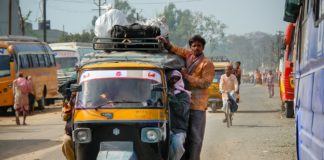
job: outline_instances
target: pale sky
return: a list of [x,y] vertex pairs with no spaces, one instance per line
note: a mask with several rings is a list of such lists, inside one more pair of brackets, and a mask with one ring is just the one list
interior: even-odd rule
[[[226,34],[236,34],[240,35],[251,32],[259,31],[274,34],[279,30],[284,30],[287,23],[283,21],[283,17],[285,1],[283,0],[128,0],[129,4],[134,8],[141,10],[145,18],[154,18],[157,14],[162,12],[164,7],[170,2],[174,2],[177,8],[182,10],[187,9],[194,11],[198,11],[202,12],[206,15],[213,15],[218,19],[229,27],[225,31]],[[51,21],[51,29],[58,29],[62,30],[64,24],[65,31],[73,33],[82,32],[83,29],[89,30],[91,26],[91,21],[93,16],[98,14],[98,10],[93,9],[99,8],[92,2],[95,0],[47,0],[47,19]],[[20,3],[23,15],[27,15],[28,11],[32,11],[31,15],[29,19],[33,24],[34,29],[38,28],[37,19],[41,19],[42,15],[40,7],[40,0],[20,0]],[[107,3],[111,3],[112,0],[107,0]]]

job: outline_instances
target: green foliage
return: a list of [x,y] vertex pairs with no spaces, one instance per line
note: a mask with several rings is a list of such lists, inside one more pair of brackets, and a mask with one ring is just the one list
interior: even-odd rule
[[62,35],[59,40],[59,42],[87,42],[91,43],[94,37],[95,37],[94,32],[91,28],[90,32],[88,32],[84,30],[83,31],[80,35],[80,33],[72,34],[71,33],[66,35]]
[[120,10],[124,12],[127,16],[127,20],[131,23],[137,22],[135,21],[137,20],[142,20],[145,18],[141,15],[140,15],[138,11],[134,8],[132,8],[128,2],[124,0],[114,0],[115,8]]
[[230,35],[225,37],[225,41],[216,49],[216,53],[220,56],[226,56],[232,61],[241,61],[242,65],[245,70],[253,71],[261,66],[264,66],[264,69],[271,69],[273,70],[277,68],[278,64],[278,52],[282,52],[278,47],[280,41],[276,40],[279,38],[276,35],[272,35],[260,32],[256,32],[243,35]]
[[165,16],[170,30],[170,36],[169,34],[170,39],[179,45],[182,46],[186,45],[189,38],[196,34],[203,36],[206,40],[209,47],[208,51],[213,52],[216,47],[221,43],[223,43],[224,39],[224,30],[226,27],[226,25],[222,23],[213,16],[208,16],[204,15],[200,12],[192,12],[189,10],[180,10],[176,8],[175,4],[171,3],[165,7],[163,12],[158,16]]

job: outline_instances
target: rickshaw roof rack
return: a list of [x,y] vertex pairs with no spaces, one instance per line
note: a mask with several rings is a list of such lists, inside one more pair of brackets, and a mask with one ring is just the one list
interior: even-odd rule
[[6,36],[0,36],[0,40],[9,41],[19,41],[34,42],[41,42],[37,39],[39,38],[28,36],[12,35],[8,35]]
[[210,57],[211,61],[216,62],[230,62],[230,60],[225,56],[216,56],[214,57]]
[[84,66],[90,64],[111,62],[109,63],[128,62],[142,63],[151,64],[162,68],[175,69],[179,69],[183,67],[185,63],[184,62],[183,58],[180,57],[174,54],[169,53],[165,51],[162,51],[158,53],[154,53],[141,51],[129,51],[119,52],[115,51],[110,53],[104,52],[95,52],[85,55],[82,59],[80,66]]
[[164,50],[163,45],[160,41],[155,38],[107,38],[95,37],[93,40],[93,49],[96,50],[116,51],[158,51],[160,52]]

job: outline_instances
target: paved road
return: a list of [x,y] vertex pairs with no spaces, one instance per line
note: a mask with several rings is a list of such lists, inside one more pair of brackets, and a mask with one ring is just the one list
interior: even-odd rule
[[[280,104],[278,94],[273,98],[268,98],[265,86],[261,86],[243,85],[241,91],[241,97],[242,101],[239,105],[239,112],[235,114],[232,128],[227,128],[225,124],[221,122],[224,117],[223,113],[207,113],[207,121],[205,137],[201,158],[204,160],[258,160],[262,159],[269,160],[275,159],[278,160],[292,160],[296,159],[295,150],[294,120],[284,118],[279,110]],[[36,159],[57,160],[65,159],[61,152],[61,138],[63,134],[64,123],[61,119],[59,110],[48,112],[48,110],[44,113],[39,113],[28,118],[29,126],[15,126],[13,117],[0,117],[0,159],[5,159],[18,160],[23,159],[32,160]],[[276,93],[278,93],[278,88],[276,88]]]
[[281,113],[279,109],[280,103],[278,95],[279,88],[276,88],[276,95],[272,98],[267,98],[267,89],[263,86],[245,85],[241,87],[241,103],[239,103],[239,111],[234,116],[233,125],[231,128],[227,128],[225,124],[221,122],[224,117],[223,113],[208,113],[205,137],[203,146],[202,157],[203,160],[283,160],[295,160],[295,136],[294,119],[286,119]]

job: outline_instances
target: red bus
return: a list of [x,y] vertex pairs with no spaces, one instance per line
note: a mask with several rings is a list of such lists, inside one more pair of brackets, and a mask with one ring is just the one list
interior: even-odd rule
[[293,118],[294,114],[294,109],[293,105],[294,99],[294,83],[293,78],[294,80],[293,73],[293,68],[294,64],[293,59],[293,38],[294,34],[295,24],[291,23],[289,23],[286,29],[285,34],[285,42],[284,40],[285,46],[285,50],[284,55],[281,60],[282,63],[281,70],[279,87],[280,85],[280,95],[282,103],[283,109],[285,109],[287,118]]

